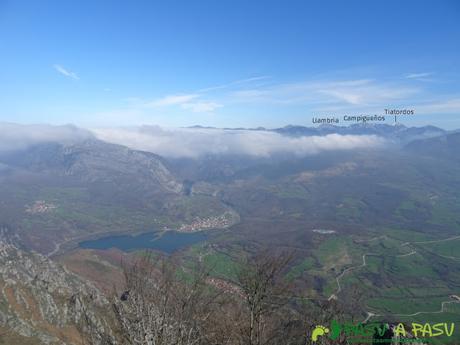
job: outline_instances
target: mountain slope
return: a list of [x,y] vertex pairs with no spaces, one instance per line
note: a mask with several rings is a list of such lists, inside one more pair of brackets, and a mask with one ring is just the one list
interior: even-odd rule
[[[93,286],[67,271],[42,255],[24,252],[15,246],[0,239],[0,344],[49,344],[82,345],[89,325],[100,332],[110,334],[110,320],[104,318],[106,308],[108,308],[108,302],[102,294]],[[93,344],[101,344],[103,339],[97,337],[92,338]],[[86,319],[90,320],[89,324]]]
[[433,138],[418,140],[412,142],[407,145],[407,150],[415,153],[420,155],[427,156],[436,157],[440,159],[449,159],[460,160],[460,133],[456,132]]
[[103,142],[95,139],[91,139],[69,145],[65,145],[55,142],[38,144],[24,150],[10,152],[0,155],[0,162],[15,168],[19,168],[38,173],[55,174],[62,176],[71,176],[87,182],[120,182],[133,179],[149,188],[154,188],[164,192],[181,193],[182,185],[166,167],[160,156],[150,153],[132,150],[122,146]]

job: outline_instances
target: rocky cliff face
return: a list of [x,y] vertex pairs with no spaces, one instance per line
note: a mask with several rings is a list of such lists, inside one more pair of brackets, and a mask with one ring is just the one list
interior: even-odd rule
[[0,238],[0,344],[70,344],[78,345],[89,344],[116,344],[110,329],[110,322],[106,312],[109,307],[108,301],[95,287],[72,274],[42,255],[31,253],[27,253],[8,243]]

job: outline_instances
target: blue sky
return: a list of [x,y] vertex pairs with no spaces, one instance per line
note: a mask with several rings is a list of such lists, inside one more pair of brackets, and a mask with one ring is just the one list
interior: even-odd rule
[[384,108],[407,108],[415,110],[416,116],[400,120],[409,125],[433,124],[446,128],[460,128],[460,1],[195,1],[42,1],[0,0],[0,121],[27,123],[75,124],[89,127],[152,124],[167,126],[187,126],[197,124],[222,127],[257,126],[275,127],[290,124],[311,125],[312,116],[382,113]]

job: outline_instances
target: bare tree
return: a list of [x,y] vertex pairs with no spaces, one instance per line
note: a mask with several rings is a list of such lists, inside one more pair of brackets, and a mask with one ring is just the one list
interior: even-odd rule
[[126,288],[121,297],[115,296],[113,303],[113,308],[121,329],[122,335],[126,344],[159,345],[192,345],[205,343],[207,333],[204,328],[214,310],[213,302],[215,297],[206,284],[207,273],[202,270],[194,270],[189,276],[181,277],[178,267],[168,260],[160,259],[153,263],[151,255],[147,256],[125,269]]
[[276,314],[287,302],[286,294],[287,286],[284,282],[281,274],[291,260],[292,256],[286,254],[272,255],[265,251],[244,263],[238,275],[238,281],[243,293],[243,300],[242,309],[243,317],[241,327],[242,343],[249,345],[260,345],[273,343],[280,323],[280,314]]
[[[112,333],[119,335],[120,344],[143,345],[305,345],[311,343],[311,333],[317,325],[330,326],[333,320],[342,322],[341,316],[348,314],[349,307],[357,307],[352,302],[349,306],[339,301],[315,301],[295,295],[285,279],[285,273],[293,254],[273,254],[265,251],[243,261],[233,288],[214,284],[206,270],[199,266],[184,271],[181,265],[170,258],[154,258],[149,254],[125,267],[125,288],[113,296],[112,305],[118,329]],[[345,338],[341,334],[338,338],[321,337],[317,344],[346,344]],[[102,334],[96,334],[97,344],[108,344]],[[101,328],[93,324],[94,333]]]

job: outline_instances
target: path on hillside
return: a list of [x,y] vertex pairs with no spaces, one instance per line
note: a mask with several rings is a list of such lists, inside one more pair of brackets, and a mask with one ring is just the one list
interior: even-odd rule
[[[338,299],[338,294],[342,291],[342,287],[340,281],[346,274],[354,270],[368,266],[367,265],[366,256],[382,256],[382,254],[368,253],[362,254],[362,264],[355,266],[350,267],[346,269],[340,274],[335,278],[337,285],[337,290],[329,296],[328,300]],[[393,255],[393,257],[397,257],[401,258],[410,256],[415,254],[418,252],[413,248],[409,245],[416,244],[429,244],[449,241],[453,240],[460,239],[460,235],[458,236],[450,237],[445,239],[437,240],[422,241],[404,242],[399,246],[408,246],[412,251],[405,254]],[[441,302],[441,309],[437,311],[433,311],[429,312],[425,311],[419,311],[412,314],[391,314],[397,316],[402,316],[406,317],[415,316],[422,314],[437,314],[445,312],[445,305],[449,304],[453,304],[460,303],[460,299],[457,295],[452,295],[457,299],[455,300],[445,301]],[[363,322],[366,322],[373,317],[382,315],[376,314],[367,310],[367,316]],[[359,243],[366,242],[370,242],[378,239],[387,238],[384,234],[383,236],[375,237],[368,240],[364,240],[356,241]],[[453,257],[440,255],[442,257],[450,259],[460,260],[460,258]]]
[[342,290],[340,283],[340,279],[342,279],[345,274],[353,270],[361,268],[366,266],[367,265],[366,260],[366,256],[377,255],[379,254],[377,254],[367,253],[362,255],[362,259],[363,263],[361,265],[355,266],[350,267],[344,270],[341,274],[336,277],[336,282],[338,287],[335,293],[332,293],[328,299],[328,300],[337,299],[338,299],[338,295]]
[[437,314],[445,312],[445,305],[450,304],[455,304],[460,303],[460,301],[458,300],[451,300],[449,301],[445,301],[441,302],[441,309],[437,311],[421,311],[410,314],[392,314],[395,316],[401,316],[405,317],[416,316],[422,314]]

